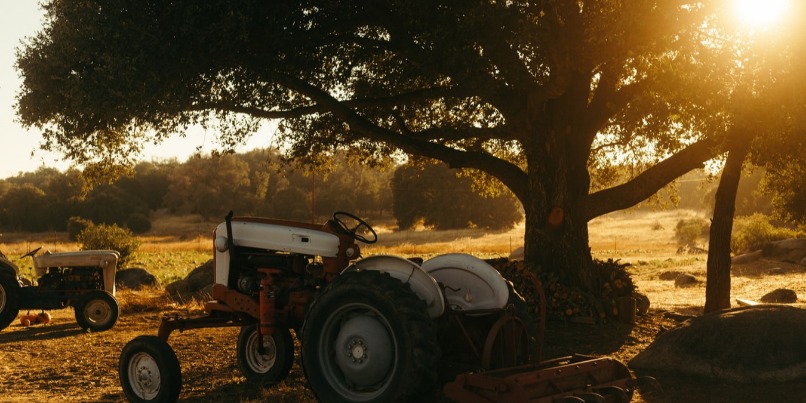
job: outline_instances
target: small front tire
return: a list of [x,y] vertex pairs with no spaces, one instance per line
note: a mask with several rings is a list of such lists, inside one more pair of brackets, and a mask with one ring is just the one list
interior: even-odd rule
[[[286,378],[293,364],[294,354],[294,345],[289,329],[281,328],[275,329],[274,334],[260,337],[256,324],[241,327],[237,343],[237,358],[238,366],[243,375],[251,382],[272,383],[280,381]],[[260,344],[261,338],[263,341],[262,352]]]
[[173,402],[177,400],[182,387],[181,372],[179,362],[172,348],[163,340],[155,336],[138,336],[125,345],[121,353],[119,364],[119,372],[120,382],[127,399],[131,402]]
[[114,326],[119,316],[119,305],[115,297],[105,291],[93,291],[84,296],[75,307],[75,318],[77,322],[82,329],[98,332],[108,330]]

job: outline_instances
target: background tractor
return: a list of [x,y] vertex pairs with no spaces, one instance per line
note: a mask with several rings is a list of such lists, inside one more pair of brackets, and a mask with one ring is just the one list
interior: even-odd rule
[[[509,369],[508,375],[517,374],[520,367],[529,374],[546,372],[545,368],[535,368],[533,329],[522,299],[505,279],[487,262],[466,254],[444,254],[424,261],[387,255],[363,257],[356,242],[376,243],[377,234],[365,221],[349,213],[337,212],[323,225],[250,217],[233,217],[231,212],[213,233],[215,279],[211,301],[205,305],[206,315],[188,318],[173,316],[163,318],[156,336],[144,335],[131,340],[122,350],[119,363],[120,382],[128,400],[140,402],[177,401],[183,383],[178,358],[167,341],[172,331],[237,325],[241,328],[237,343],[237,365],[248,380],[270,383],[285,379],[296,357],[292,329],[299,341],[301,362],[309,385],[319,400],[326,402],[379,402],[433,400],[440,394],[437,386],[455,380],[444,392],[464,399],[471,395],[487,400],[484,380],[479,388],[468,374]],[[610,396],[612,401],[628,401],[631,394],[629,371],[621,365],[625,372],[597,372],[597,380],[582,379],[583,385],[568,381],[554,389],[554,382],[541,392],[541,397]],[[591,374],[593,369],[576,372]]]
[[55,253],[46,252],[38,256],[41,246],[21,257],[32,257],[36,278],[29,286],[19,277],[19,268],[0,251],[0,330],[6,328],[17,316],[21,310],[50,310],[74,307],[76,322],[84,329],[95,331],[104,331],[113,327],[119,315],[119,305],[114,296],[115,290],[115,276],[119,253],[112,250],[95,250]]

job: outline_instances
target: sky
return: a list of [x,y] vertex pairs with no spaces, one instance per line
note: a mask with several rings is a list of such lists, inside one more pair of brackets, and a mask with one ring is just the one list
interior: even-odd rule
[[[71,166],[60,154],[47,153],[37,148],[42,140],[41,133],[37,130],[27,130],[18,123],[14,107],[21,84],[21,80],[15,68],[16,51],[25,39],[33,36],[42,29],[42,19],[43,13],[36,0],[22,0],[11,2],[5,2],[0,18],[0,178],[7,178],[25,172],[32,172],[43,166],[64,170]],[[188,132],[184,138],[177,137],[157,145],[146,145],[142,161],[157,161],[175,158],[182,163],[199,148],[204,154],[217,149],[216,135],[199,128]],[[273,136],[270,128],[264,128],[252,137],[246,144],[235,151],[241,152],[256,148],[269,148],[272,144]]]

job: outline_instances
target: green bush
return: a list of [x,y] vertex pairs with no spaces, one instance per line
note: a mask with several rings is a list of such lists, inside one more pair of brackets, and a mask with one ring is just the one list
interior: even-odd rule
[[95,224],[90,220],[75,216],[69,218],[67,223],[68,239],[75,242],[77,239],[78,234],[88,227]]
[[109,225],[103,223],[98,225],[90,225],[77,235],[77,241],[81,246],[81,250],[108,249],[115,250],[120,253],[120,257],[117,267],[119,269],[125,265],[133,253],[136,251],[140,244],[139,240],[135,237],[129,229],[119,227],[115,224]]
[[700,218],[692,218],[690,219],[682,219],[678,221],[675,230],[675,237],[679,245],[695,245],[699,239],[707,239],[709,234],[710,226],[707,220]]
[[768,216],[758,213],[756,213],[750,216],[738,217],[734,220],[731,243],[731,250],[735,253],[742,253],[749,252],[761,249],[768,243],[785,239],[796,238],[804,234],[788,228],[777,227],[772,224]]

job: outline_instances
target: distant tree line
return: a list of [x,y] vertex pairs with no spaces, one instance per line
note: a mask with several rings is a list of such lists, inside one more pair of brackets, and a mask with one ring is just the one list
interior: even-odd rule
[[439,229],[477,227],[496,229],[509,228],[522,219],[517,200],[508,193],[494,197],[483,197],[473,191],[471,178],[459,176],[444,165],[427,165],[423,168],[407,165],[385,170],[359,164],[350,164],[344,157],[337,157],[326,171],[308,171],[283,162],[278,153],[267,150],[254,150],[246,153],[209,156],[194,155],[185,162],[143,162],[136,165],[131,175],[122,177],[110,183],[91,186],[76,168],[64,172],[48,167],[0,180],[0,228],[7,231],[68,231],[68,225],[81,226],[90,223],[116,225],[140,234],[150,229],[149,213],[163,208],[176,215],[197,214],[207,219],[221,218],[231,209],[239,215],[256,215],[303,221],[320,220],[339,210],[352,212],[365,217],[394,216],[402,229],[419,223]]

